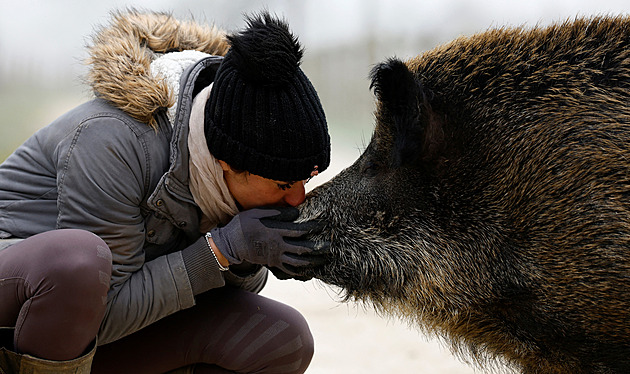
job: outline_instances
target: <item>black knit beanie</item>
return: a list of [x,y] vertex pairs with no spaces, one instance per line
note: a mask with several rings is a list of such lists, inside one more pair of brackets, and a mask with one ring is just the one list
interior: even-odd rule
[[316,91],[299,66],[304,51],[296,38],[292,35],[286,23],[264,12],[247,18],[247,28],[239,33],[228,36],[231,46],[216,74],[213,87],[205,108],[205,135],[209,150],[217,159],[225,161],[233,168],[278,181],[297,181],[309,178],[314,168],[320,172],[328,167],[330,160],[330,142],[325,115]]

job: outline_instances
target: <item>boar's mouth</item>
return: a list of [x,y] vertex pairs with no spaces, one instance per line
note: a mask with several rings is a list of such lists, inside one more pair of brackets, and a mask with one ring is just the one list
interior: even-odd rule
[[297,222],[303,222],[315,219],[319,219],[323,209],[317,209],[315,203],[317,199],[312,198],[315,196],[312,191],[306,196],[306,200],[302,204],[298,206],[299,212],[300,210],[300,215]]
[[376,301],[399,296],[403,292],[406,279],[405,275],[408,265],[414,261],[406,255],[407,251],[394,248],[399,240],[388,240],[377,230],[371,227],[363,228],[352,222],[352,218],[348,215],[322,208],[325,204],[319,204],[316,196],[309,196],[304,204],[299,206],[300,212],[299,222],[318,220],[322,222],[323,230],[309,235],[308,239],[316,241],[328,241],[330,245],[330,253],[327,261],[324,265],[313,270],[312,276],[326,283],[342,288],[344,292],[344,298],[358,300],[370,299]]

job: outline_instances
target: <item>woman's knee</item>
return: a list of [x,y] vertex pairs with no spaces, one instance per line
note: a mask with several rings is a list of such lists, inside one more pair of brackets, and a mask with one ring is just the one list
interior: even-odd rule
[[109,288],[112,268],[112,257],[110,249],[101,238],[88,231],[68,229],[69,230],[58,230],[54,232],[58,240],[50,240],[50,250],[56,256],[56,260],[51,261],[50,277],[57,287],[63,287],[70,291],[74,291],[78,297],[98,296],[98,300],[105,297]]
[[[199,339],[216,341],[219,345],[212,345],[212,349],[202,351],[199,362],[215,364],[227,369],[239,372],[255,372],[266,373],[279,372],[297,374],[303,373],[309,365],[314,353],[314,339],[305,317],[295,308],[277,301],[241,290],[227,287],[211,291],[198,297],[196,306],[189,312],[202,318],[200,325],[205,323],[218,324],[222,328],[199,329]],[[217,331],[223,331],[222,336],[238,336],[239,343],[222,345],[212,338],[212,334]],[[186,318],[187,323],[191,323],[196,318]],[[208,344],[198,344],[202,347],[209,347]],[[208,319],[211,314],[214,318]]]
[[282,321],[286,323],[286,328],[283,332],[285,345],[283,348],[286,349],[287,354],[278,358],[276,365],[289,369],[287,373],[302,373],[306,370],[310,363],[314,354],[314,339],[309,326],[305,318],[300,312],[288,305],[281,304],[282,308],[279,317]]
[[[95,337],[107,307],[107,294],[111,277],[112,261],[111,253],[104,241],[92,233],[81,230],[55,230],[32,236],[10,247],[2,252],[2,264],[12,278],[21,280],[21,287],[17,291],[21,296],[12,312],[19,315],[7,316],[15,320],[15,332],[14,343],[16,350],[49,359],[60,360],[77,357]],[[62,336],[63,344],[59,343]]]
[[49,289],[60,295],[67,295],[74,300],[80,300],[84,306],[91,306],[97,309],[104,309],[106,296],[108,291],[112,268],[112,255],[107,245],[102,239],[90,232],[84,230],[70,229],[45,232],[26,239],[19,245],[29,247],[21,253],[29,260],[28,276],[31,285],[42,290]]
[[[307,321],[299,311],[288,305],[277,301],[258,296],[259,300],[260,312],[265,316],[263,321],[267,325],[263,336],[270,338],[267,342],[266,347],[257,351],[260,356],[250,358],[258,361],[257,365],[268,368],[260,372],[279,372],[295,374],[300,374],[307,370],[314,353],[314,339]],[[257,342],[259,338],[252,341]]]
[[100,271],[105,273],[111,275],[112,254],[106,243],[98,236],[88,231],[73,229],[60,230],[52,231],[47,238],[48,246],[48,251],[59,260],[64,259],[68,261],[55,261],[53,266],[56,266],[58,271],[67,272],[75,275],[91,275]]

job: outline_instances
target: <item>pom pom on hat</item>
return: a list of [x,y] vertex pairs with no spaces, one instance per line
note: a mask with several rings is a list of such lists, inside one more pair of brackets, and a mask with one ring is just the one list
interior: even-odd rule
[[238,33],[228,36],[231,46],[216,74],[214,84],[205,109],[205,135],[209,150],[216,158],[226,162],[236,169],[244,170],[263,177],[280,181],[295,181],[309,179],[313,170],[323,171],[328,167],[330,160],[330,141],[324,112],[315,89],[300,67],[303,50],[296,37],[292,35],[286,23],[264,12],[247,19],[247,28]]
[[271,85],[285,84],[294,75],[300,64],[303,54],[303,49],[296,38],[290,32],[287,23],[272,18],[269,13],[263,13],[259,16],[247,19],[248,28],[235,35],[228,36],[231,46],[230,53],[227,57],[233,65],[242,75],[243,79],[260,84]]

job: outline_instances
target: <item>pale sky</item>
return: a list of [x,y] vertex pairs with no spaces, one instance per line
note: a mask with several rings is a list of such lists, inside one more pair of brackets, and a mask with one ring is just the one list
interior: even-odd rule
[[129,6],[159,10],[173,10],[176,15],[184,17],[194,15],[196,19],[209,22],[230,30],[242,27],[242,13],[266,8],[287,18],[293,30],[309,50],[335,44],[351,43],[369,33],[378,37],[409,37],[426,32],[443,43],[460,35],[481,31],[493,26],[546,24],[555,21],[582,15],[630,13],[630,6],[627,0],[459,0],[272,0],[265,1],[227,0],[146,0],[126,1],[112,0],[88,1],[66,0],[0,0],[0,70],[18,64],[40,64],[41,70],[52,72],[68,69],[80,69],[86,38],[93,32],[94,26],[106,22],[110,10]]

